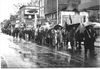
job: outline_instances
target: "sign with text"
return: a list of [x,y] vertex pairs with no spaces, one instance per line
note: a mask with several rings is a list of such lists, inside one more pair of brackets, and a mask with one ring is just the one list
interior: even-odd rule
[[39,10],[37,9],[26,9],[25,12],[25,14],[39,14]]

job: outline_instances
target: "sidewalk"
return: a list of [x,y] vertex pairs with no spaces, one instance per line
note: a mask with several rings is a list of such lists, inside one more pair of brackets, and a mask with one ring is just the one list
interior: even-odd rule
[[[1,34],[0,37],[0,47],[1,51],[0,49],[1,53],[1,57],[3,58],[1,64],[1,65],[6,66],[9,68],[17,68],[15,67],[20,68],[18,67],[23,68],[27,68],[31,67],[31,64],[27,61],[23,61],[20,54],[16,52],[17,51],[13,49],[10,47],[18,48],[19,46],[9,40],[10,39],[12,39],[12,37],[4,34]],[[3,59],[4,59],[4,60],[3,61]],[[6,61],[6,62],[5,63],[5,61]]]
[[8,68],[7,63],[3,57],[0,58],[1,60],[1,67],[0,68],[7,68],[7,66]]

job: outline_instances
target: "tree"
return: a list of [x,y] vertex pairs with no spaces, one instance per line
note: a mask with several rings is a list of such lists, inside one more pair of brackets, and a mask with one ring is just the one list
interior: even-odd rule
[[28,3],[22,3],[14,4],[15,8],[18,9],[23,6],[39,6],[39,0],[32,0]]

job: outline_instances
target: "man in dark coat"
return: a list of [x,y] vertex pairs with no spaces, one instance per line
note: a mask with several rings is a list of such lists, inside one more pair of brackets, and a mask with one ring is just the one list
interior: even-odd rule
[[88,49],[91,56],[95,56],[96,55],[94,49],[94,45],[96,34],[92,27],[90,26],[89,28],[88,26],[84,32],[84,38],[85,36],[84,45],[85,51],[85,55],[87,55],[87,53]]

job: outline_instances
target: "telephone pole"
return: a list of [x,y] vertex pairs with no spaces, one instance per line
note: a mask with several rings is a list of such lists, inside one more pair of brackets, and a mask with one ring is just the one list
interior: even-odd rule
[[40,0],[39,1],[39,18],[41,16],[40,11]]
[[57,25],[58,23],[58,7],[59,5],[58,0],[57,1]]

